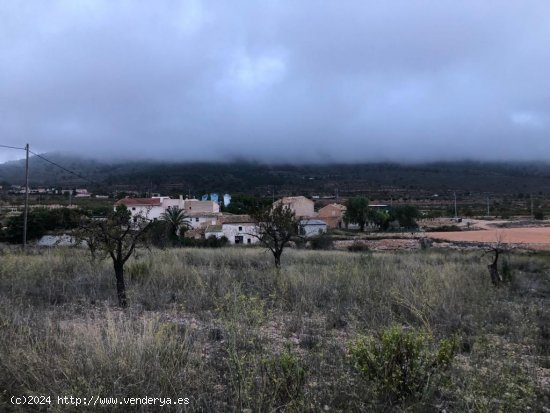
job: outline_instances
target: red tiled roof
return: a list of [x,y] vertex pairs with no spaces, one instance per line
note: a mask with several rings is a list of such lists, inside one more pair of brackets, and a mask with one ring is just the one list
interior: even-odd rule
[[116,202],[116,205],[137,206],[160,206],[162,201],[158,198],[123,198]]

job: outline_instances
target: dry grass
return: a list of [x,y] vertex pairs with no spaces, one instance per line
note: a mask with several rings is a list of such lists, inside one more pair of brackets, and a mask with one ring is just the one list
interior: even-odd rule
[[[11,395],[30,394],[47,395],[157,397],[190,397],[191,403],[184,411],[322,411],[377,411],[390,407],[375,397],[373,386],[353,370],[347,354],[348,344],[360,334],[377,334],[394,324],[423,331],[437,339],[459,336],[460,350],[453,367],[418,400],[393,406],[394,411],[540,411],[549,401],[550,333],[550,280],[547,255],[513,255],[507,259],[508,285],[498,290],[492,288],[483,257],[477,253],[435,251],[353,254],[348,252],[291,250],[284,253],[282,270],[273,269],[271,256],[255,248],[225,248],[216,250],[188,249],[142,251],[127,264],[129,310],[117,310],[114,277],[109,261],[91,263],[84,251],[64,249],[0,254],[0,411],[19,411],[8,401]],[[133,407],[137,411],[157,411],[153,406]],[[52,411],[68,411],[67,407],[52,405]]]

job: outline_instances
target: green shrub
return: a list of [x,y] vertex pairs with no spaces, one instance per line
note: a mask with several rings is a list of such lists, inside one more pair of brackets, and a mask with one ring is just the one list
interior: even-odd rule
[[364,243],[357,241],[355,241],[355,242],[347,247],[348,251],[353,252],[364,252],[369,251],[369,246]]
[[151,223],[150,227],[145,235],[145,241],[149,244],[162,249],[171,246],[176,245],[177,239],[173,239],[170,235],[170,229],[168,224],[165,221],[159,220]]
[[213,235],[206,239],[184,238],[181,239],[181,245],[188,247],[211,248],[220,248],[226,246],[229,240],[224,236],[218,239]]
[[511,267],[509,262],[508,259],[504,259],[502,263],[502,267],[501,274],[503,278],[504,282],[510,283],[513,281]]
[[328,236],[324,235],[320,235],[310,239],[310,245],[313,250],[328,250],[333,249],[334,245],[332,238]]
[[460,227],[456,225],[441,225],[443,226],[432,227],[434,228],[429,228],[429,231],[432,232],[457,232],[462,231],[461,227]]
[[128,265],[128,269],[127,271],[132,281],[139,282],[145,280],[149,276],[151,267],[149,263],[141,261],[132,262]]
[[269,359],[263,359],[264,374],[263,375],[265,388],[269,393],[271,397],[271,404],[277,406],[283,405],[289,407],[297,408],[302,400],[306,378],[306,370],[297,356],[288,349],[282,353]]
[[407,331],[397,325],[385,330],[378,339],[371,336],[362,336],[351,343],[349,348],[351,361],[355,369],[365,378],[372,383],[374,392],[380,401],[390,402],[391,404],[422,399],[428,389],[429,385],[433,383],[432,377],[446,369],[450,364],[454,356],[457,346],[455,339],[442,339],[436,347],[428,335],[414,331]]

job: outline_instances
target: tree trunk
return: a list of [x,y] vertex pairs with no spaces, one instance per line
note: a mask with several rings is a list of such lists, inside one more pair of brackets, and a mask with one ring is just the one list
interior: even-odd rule
[[498,270],[498,265],[499,251],[495,249],[495,257],[493,263],[489,265],[488,266],[489,271],[491,278],[492,283],[496,286],[499,286],[500,282],[504,281],[501,275]]
[[273,253],[274,256],[275,266],[278,270],[280,268],[281,260],[282,251],[278,251]]
[[119,306],[123,308],[127,307],[127,301],[125,289],[124,274],[124,264],[120,262],[114,262],[114,266],[116,281],[117,295]]

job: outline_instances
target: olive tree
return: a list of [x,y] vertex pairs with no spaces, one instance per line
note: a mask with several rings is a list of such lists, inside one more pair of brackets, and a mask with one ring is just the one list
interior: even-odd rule
[[273,254],[275,264],[276,268],[280,268],[282,254],[284,249],[294,238],[298,238],[301,231],[300,220],[296,217],[294,212],[287,206],[280,203],[275,206],[263,209],[252,215],[257,224],[257,233],[250,234],[258,239],[261,244]]
[[98,219],[88,219],[86,223],[83,227],[87,233],[87,237],[97,242],[96,248],[104,252],[111,257],[115,274],[118,303],[120,307],[127,307],[127,302],[124,275],[124,266],[127,261],[132,255],[136,247],[150,226],[151,221],[141,215],[132,216],[129,210],[123,205],[119,205],[104,218]]

